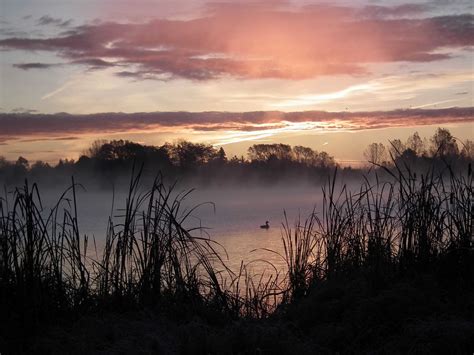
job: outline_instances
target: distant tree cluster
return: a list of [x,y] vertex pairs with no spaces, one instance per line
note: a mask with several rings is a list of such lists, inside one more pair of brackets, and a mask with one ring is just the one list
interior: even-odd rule
[[262,178],[275,180],[275,171],[281,175],[301,174],[302,169],[311,174],[317,173],[334,168],[336,164],[334,158],[325,152],[317,152],[308,147],[298,146],[293,147],[283,144],[257,144],[250,147],[247,153],[247,158],[234,156],[228,160],[225,150],[221,147],[217,148],[209,144],[195,143],[183,140],[158,146],[145,145],[125,140],[115,140],[109,141],[99,140],[92,143],[90,147],[86,149],[77,161],[67,160],[62,160],[54,167],[46,163],[39,161],[30,166],[29,161],[22,157],[18,158],[16,163],[8,162],[4,158],[0,158],[0,178],[6,175],[11,182],[20,179],[28,173],[35,177],[56,172],[72,175],[91,175],[111,178],[128,173],[133,165],[145,167],[148,172],[156,172],[161,171],[164,175],[176,178],[201,177],[205,180],[220,178],[233,178],[240,177],[257,179]]
[[297,146],[291,147],[290,145],[282,144],[257,144],[252,146],[248,150],[248,157],[250,162],[272,162],[276,161],[283,162],[291,162],[300,164],[308,167],[331,168],[337,166],[334,158],[324,151],[319,153],[311,148],[302,146]]
[[388,166],[395,163],[412,163],[449,161],[451,163],[457,160],[466,161],[470,161],[474,160],[474,143],[471,139],[458,143],[449,130],[444,128],[438,128],[434,134],[430,139],[422,139],[417,132],[412,135],[404,142],[399,139],[394,139],[387,145],[380,143],[370,143],[364,152],[364,158],[371,164]]

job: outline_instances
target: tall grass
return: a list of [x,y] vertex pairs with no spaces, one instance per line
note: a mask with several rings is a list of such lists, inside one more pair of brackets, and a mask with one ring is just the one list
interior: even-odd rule
[[153,304],[166,296],[194,301],[203,301],[202,296],[211,293],[221,296],[222,292],[214,269],[221,260],[214,247],[218,245],[207,238],[192,236],[192,230],[184,227],[187,219],[196,208],[182,212],[182,202],[189,192],[172,197],[173,187],[166,189],[160,178],[155,179],[149,192],[139,194],[140,172],[131,180],[128,194],[120,223],[116,225],[110,218],[104,250],[101,261],[96,262],[97,274],[97,296],[102,299],[112,299],[117,301],[134,302],[138,304]]
[[118,310],[175,303],[185,305],[189,308],[202,306],[212,302],[222,309],[228,304],[227,297],[221,288],[221,272],[228,272],[215,248],[219,246],[208,238],[192,235],[193,230],[183,227],[193,210],[182,209],[182,202],[188,193],[173,194],[173,188],[166,189],[160,178],[156,179],[148,192],[139,193],[140,172],[132,175],[126,203],[118,222],[110,217],[104,249],[95,253],[99,257],[90,258],[88,252],[91,248],[87,236],[81,236],[79,229],[76,190],[78,186],[73,182],[50,211],[44,209],[38,187],[27,183],[11,192],[5,192],[5,197],[0,200],[0,312],[2,316],[1,335],[21,338],[41,324],[60,319],[70,319],[88,311],[110,308]]
[[266,318],[282,306],[306,297],[317,284],[331,278],[356,272],[362,273],[376,286],[389,276],[434,268],[448,273],[450,279],[471,287],[474,273],[473,259],[473,170],[456,174],[448,168],[439,174],[429,171],[418,176],[410,170],[396,166],[392,169],[386,169],[383,179],[377,174],[374,179],[366,178],[358,191],[353,192],[338,183],[337,170],[324,187],[322,206],[305,220],[298,218],[292,227],[286,216],[282,228],[283,257],[287,266],[286,275],[281,275],[276,271],[253,276],[250,265],[242,264],[237,274],[227,268],[222,258],[223,253],[220,245],[188,226],[187,220],[194,210],[185,210],[183,201],[190,192],[176,194],[173,186],[166,188],[161,177],[157,176],[148,192],[140,193],[141,170],[132,174],[126,201],[118,222],[110,217],[104,247],[95,258],[88,257],[89,239],[79,233],[76,190],[79,186],[72,181],[71,186],[47,214],[43,208],[38,186],[26,183],[0,200],[0,310],[7,321],[2,324],[2,332],[46,322],[57,317],[73,317],[88,310],[109,307],[116,309],[178,305],[193,309],[205,308],[236,318]]
[[338,275],[362,271],[374,284],[391,275],[443,267],[442,273],[449,273],[449,279],[461,282],[470,287],[474,286],[474,238],[473,234],[474,212],[473,176],[470,164],[467,172],[455,174],[448,166],[445,171],[435,173],[432,169],[418,176],[408,168],[402,169],[396,165],[393,169],[384,168],[385,182],[376,174],[372,183],[367,177],[357,193],[350,193],[346,186],[336,187],[336,172],[323,188],[323,200],[320,214],[310,216],[305,223],[305,227],[298,227],[292,232],[290,228],[284,227],[283,241],[288,268],[288,292],[295,296],[306,293],[310,284]]
[[69,317],[87,308],[90,298],[90,273],[87,267],[87,237],[80,237],[77,218],[76,191],[77,186],[73,181],[71,186],[60,198],[56,205],[46,215],[42,208],[42,203],[37,186],[25,183],[23,187],[15,189],[11,200],[7,198],[0,200],[0,309],[5,321],[1,325],[3,335],[20,326],[26,331],[46,319],[62,316]]

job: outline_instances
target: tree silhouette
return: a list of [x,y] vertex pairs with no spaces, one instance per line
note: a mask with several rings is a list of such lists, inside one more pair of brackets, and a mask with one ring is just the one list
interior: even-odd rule
[[400,139],[395,139],[391,141],[390,140],[389,152],[392,158],[393,157],[395,159],[401,156],[404,152],[406,150],[406,146],[404,145]]
[[410,149],[418,156],[420,156],[424,153],[425,149],[425,145],[423,141],[419,135],[417,131],[414,134],[407,139],[406,148]]
[[208,163],[212,161],[218,157],[218,151],[211,145],[202,144],[189,142],[190,141],[181,140],[176,144],[172,145],[168,144],[166,148],[172,159],[177,165],[183,168],[187,169],[199,166]]
[[21,156],[17,159],[17,160],[15,164],[17,167],[24,168],[25,170],[29,168],[29,161],[25,158]]
[[271,160],[286,160],[290,161],[292,158],[292,151],[291,146],[284,144],[257,144],[252,146],[248,150],[248,156],[251,161],[262,161],[267,162]]
[[471,140],[466,140],[466,141],[462,143],[462,147],[461,154],[464,158],[469,159],[474,159],[474,142]]
[[432,157],[437,155],[442,156],[451,156],[458,155],[459,151],[456,141],[448,129],[442,128],[438,128],[435,133],[431,139],[431,145],[430,150]]
[[386,161],[386,150],[385,146],[381,143],[371,143],[366,149],[363,153],[368,162],[375,164],[381,164]]
[[297,146],[293,147],[293,152],[294,158],[296,162],[304,164],[308,166],[313,166],[317,165],[318,161],[318,153],[312,149],[308,147],[300,146]]
[[223,148],[221,146],[217,153],[216,161],[221,164],[223,164],[227,163],[227,157],[225,152]]
[[327,152],[323,151],[324,152],[320,152],[317,156],[317,166],[323,168],[332,168],[336,166],[336,164],[334,158],[335,157],[330,156]]

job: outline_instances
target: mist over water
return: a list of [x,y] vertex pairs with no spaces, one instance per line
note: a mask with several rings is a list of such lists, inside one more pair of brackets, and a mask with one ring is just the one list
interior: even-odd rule
[[[209,238],[217,242],[215,246],[227,266],[235,272],[239,270],[242,261],[246,264],[250,263],[250,272],[257,274],[266,271],[274,273],[274,267],[279,271],[285,270],[285,262],[277,253],[283,254],[282,236],[285,213],[290,227],[294,227],[295,221],[300,216],[302,221],[314,211],[318,212],[321,207],[322,196],[321,185],[292,182],[276,186],[254,185],[250,187],[218,187],[196,188],[186,195],[180,207],[182,217],[195,207],[183,225],[192,230],[191,235],[198,237]],[[76,189],[79,227],[80,234],[89,236],[89,257],[99,258],[105,242],[108,220],[111,215],[116,226],[122,222],[128,192],[125,185],[114,190],[99,188],[90,181],[84,188],[80,187]],[[39,188],[45,215],[55,205],[67,186]],[[184,194],[192,189],[192,184],[175,188],[172,196]],[[145,193],[148,187],[145,183],[139,191]],[[270,229],[259,227],[269,221]],[[94,254],[96,245],[98,255]],[[141,208],[147,208],[145,203]]]

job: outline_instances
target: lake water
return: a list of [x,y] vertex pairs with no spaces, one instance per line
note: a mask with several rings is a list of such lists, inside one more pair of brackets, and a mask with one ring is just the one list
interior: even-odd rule
[[[183,208],[190,208],[200,203],[210,202],[214,204],[205,204],[196,210],[187,221],[187,227],[193,227],[200,226],[205,227],[209,237],[224,247],[226,251],[221,253],[227,265],[234,271],[238,270],[242,261],[246,263],[253,262],[251,272],[259,273],[266,269],[272,269],[266,262],[270,262],[279,270],[285,270],[284,260],[276,254],[265,250],[270,249],[282,254],[283,250],[281,238],[285,210],[291,226],[299,215],[304,219],[311,213],[314,207],[321,206],[321,186],[298,186],[286,187],[272,187],[196,189],[183,202]],[[112,192],[94,189],[84,191],[79,190],[77,194],[79,227],[81,235],[94,236],[99,251],[105,239],[107,222],[112,210],[116,223],[120,223],[120,209],[125,206],[126,192],[115,192],[115,198],[114,209],[112,209]],[[59,190],[42,190],[45,206],[52,205],[60,195]],[[260,226],[269,220],[270,229],[261,229]],[[199,231],[193,231],[194,235],[201,235]]]

